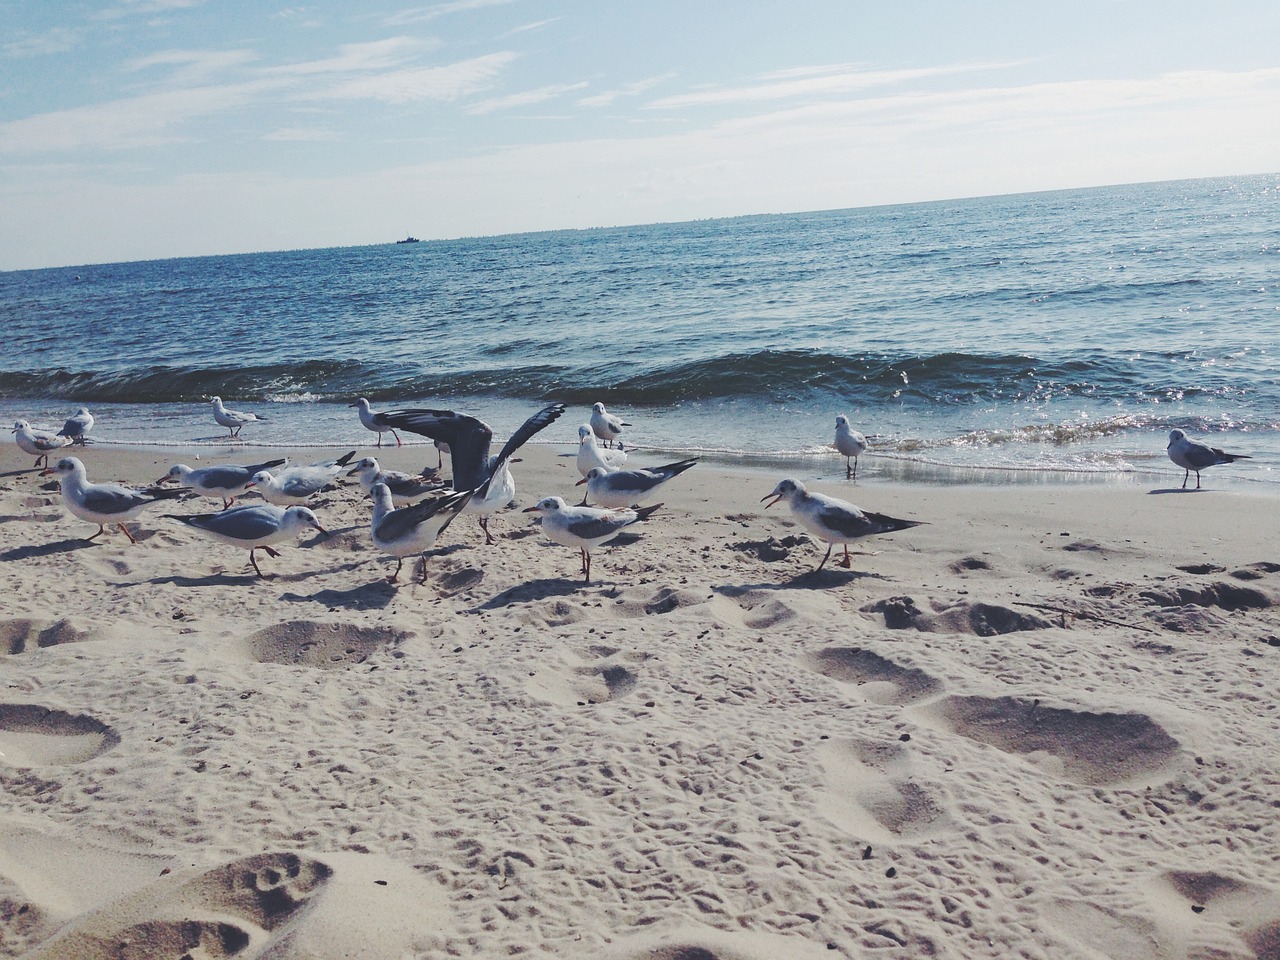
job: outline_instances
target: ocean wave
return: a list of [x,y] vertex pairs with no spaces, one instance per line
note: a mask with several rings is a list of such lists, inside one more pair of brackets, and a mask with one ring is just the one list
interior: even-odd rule
[[408,362],[377,364],[352,360],[311,360],[296,364],[272,363],[255,366],[151,366],[102,371],[52,370],[0,372],[0,399],[67,397],[83,402],[158,403],[202,402],[214,394],[242,401],[303,402],[348,402],[360,395],[385,404],[464,395],[588,403],[598,400],[641,407],[660,407],[687,401],[742,400],[784,403],[838,399],[864,405],[959,405],[996,402],[1037,404],[1075,398],[1131,404],[1209,396],[1240,397],[1246,392],[1230,365],[1187,355],[1116,356],[1100,351],[1060,359],[951,352],[928,355],[842,354],[819,350],[759,350],[653,364],[637,369],[635,364],[592,359],[586,365],[512,365],[436,372]]

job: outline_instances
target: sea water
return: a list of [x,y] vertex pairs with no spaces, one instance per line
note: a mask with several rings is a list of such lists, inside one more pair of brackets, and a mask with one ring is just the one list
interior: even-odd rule
[[363,395],[378,409],[415,406],[453,409],[483,417],[500,438],[548,401],[570,408],[538,441],[571,444],[596,400],[631,423],[626,437],[653,457],[702,455],[721,461],[835,472],[844,462],[830,450],[836,414],[844,413],[872,442],[859,475],[935,481],[1038,482],[1067,479],[1182,481],[1164,451],[1172,427],[1254,459],[1214,469],[1213,481],[1280,488],[1280,175],[1173,182],[794,214],[345,248],[109,264],[0,273],[0,306],[8,347],[0,361],[0,416],[55,427],[80,404],[95,412],[97,443],[227,449],[226,431],[212,423],[209,396],[268,419],[245,427],[236,446],[367,446],[374,440],[348,405]]

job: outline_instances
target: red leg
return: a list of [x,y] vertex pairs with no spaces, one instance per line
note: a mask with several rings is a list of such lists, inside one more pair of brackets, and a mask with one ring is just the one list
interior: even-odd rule
[[136,540],[125,525],[124,523],[119,523],[118,526],[121,531],[127,536],[131,543],[136,544]]

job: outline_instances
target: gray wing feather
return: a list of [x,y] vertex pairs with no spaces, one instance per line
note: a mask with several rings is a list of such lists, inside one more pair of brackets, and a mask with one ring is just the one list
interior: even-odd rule
[[607,516],[608,517],[588,518],[571,521],[566,528],[573,536],[586,540],[594,540],[618,532],[633,521],[631,517]]
[[84,506],[95,513],[105,515],[123,513],[143,503],[150,502],[152,498],[121,487],[110,485],[100,485],[84,491]]

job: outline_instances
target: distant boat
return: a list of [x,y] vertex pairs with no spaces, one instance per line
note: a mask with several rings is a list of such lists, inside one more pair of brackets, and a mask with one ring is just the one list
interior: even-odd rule
[[420,242],[418,238],[408,235],[405,239],[394,241],[398,244],[403,244],[416,243]]

